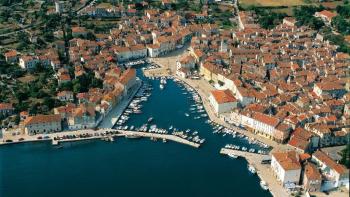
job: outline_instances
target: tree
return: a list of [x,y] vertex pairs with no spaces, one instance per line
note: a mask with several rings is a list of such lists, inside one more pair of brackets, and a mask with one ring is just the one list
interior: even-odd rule
[[347,144],[346,148],[345,149],[341,151],[342,159],[341,158],[340,163],[344,165],[348,168],[350,168],[350,157],[349,159],[350,151],[350,144]]

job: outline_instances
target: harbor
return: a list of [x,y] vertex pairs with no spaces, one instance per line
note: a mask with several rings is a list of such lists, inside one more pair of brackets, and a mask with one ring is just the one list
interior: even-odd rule
[[[31,174],[36,173],[50,156],[51,167],[45,171],[45,182],[52,180],[53,185],[40,190],[37,185],[43,184],[44,179],[41,173],[30,180],[25,178],[20,182],[24,190],[38,196],[47,195],[46,191],[52,191],[53,187],[65,187],[73,195],[92,195],[99,196],[108,195],[116,189],[121,196],[159,195],[176,196],[222,196],[226,195],[237,196],[271,196],[271,194],[260,187],[259,178],[251,175],[244,160],[236,160],[218,155],[218,150],[228,144],[232,144],[249,149],[268,151],[268,148],[254,140],[238,133],[233,138],[234,130],[215,123],[210,120],[200,95],[194,89],[177,79],[170,77],[145,78],[142,71],[138,68],[138,77],[143,81],[143,85],[127,103],[122,111],[113,128],[84,131],[77,131],[76,138],[69,133],[59,133],[59,136],[48,136],[44,135],[38,140],[47,141],[42,143],[25,143],[14,146],[3,146],[0,150],[1,157],[8,159],[0,164],[6,170],[2,175],[6,183],[0,181],[0,194],[7,196],[21,196],[21,192],[14,189],[14,182],[19,182],[13,174],[21,174],[21,177],[27,177]],[[20,165],[24,162],[32,168],[10,167]],[[138,192],[130,188],[134,185],[138,185]],[[251,189],[238,189],[244,184]],[[155,185],[161,186],[154,190],[148,190]],[[57,191],[57,194],[49,194],[55,197],[63,194]],[[55,176],[57,173],[62,174],[65,179]],[[106,189],[96,191],[95,187],[103,187]],[[52,146],[52,138],[56,141],[57,145]],[[148,139],[157,140],[159,143],[153,143]],[[177,188],[189,188],[186,192]],[[103,181],[97,183],[93,181],[98,179]],[[233,177],[242,177],[238,180]],[[82,177],[85,182],[80,182]],[[118,181],[118,185],[112,184]],[[9,191],[17,191],[10,194]],[[164,86],[161,90],[160,84]],[[99,136],[94,135],[99,132]],[[73,170],[77,168],[81,170]]]

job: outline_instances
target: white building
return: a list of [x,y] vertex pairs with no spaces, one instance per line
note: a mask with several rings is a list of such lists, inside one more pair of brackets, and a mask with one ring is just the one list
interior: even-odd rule
[[320,169],[322,174],[325,179],[322,184],[321,189],[321,191],[325,191],[344,186],[348,188],[349,190],[349,171],[346,167],[342,165],[337,163],[326,154],[324,152],[320,151],[316,151],[312,156],[312,161],[313,161],[317,164]]
[[275,176],[282,184],[284,186],[293,184],[298,185],[300,180],[301,170],[301,166],[299,160],[299,155],[294,151],[290,151],[288,152],[277,152],[272,154],[271,167]]
[[21,68],[26,69],[34,69],[36,67],[37,63],[41,62],[39,60],[39,59],[33,56],[22,56],[19,60],[19,64]]
[[153,44],[151,45],[147,45],[147,50],[148,56],[152,58],[157,57],[160,55],[160,45],[158,44]]
[[58,132],[62,130],[61,123],[61,116],[57,114],[58,115],[43,115],[31,116],[24,120],[24,129],[26,134],[31,135],[39,134],[44,133],[49,133]]
[[177,69],[184,68],[190,69],[194,69],[195,65],[195,61],[194,57],[193,57],[190,55],[185,55],[187,56],[183,56],[178,62],[177,60]]
[[233,109],[237,107],[237,100],[233,95],[230,90],[226,89],[228,90],[217,90],[211,91],[211,93],[209,97],[209,100],[211,104],[214,109],[216,114],[218,115],[222,113],[229,112]]
[[241,105],[244,106],[245,106],[251,103],[255,102],[255,97],[248,89],[241,87],[236,87],[236,93],[235,95],[238,100],[239,100]]

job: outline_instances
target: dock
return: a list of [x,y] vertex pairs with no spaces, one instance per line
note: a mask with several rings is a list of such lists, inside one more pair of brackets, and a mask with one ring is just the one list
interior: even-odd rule
[[146,137],[156,139],[163,139],[176,142],[198,148],[200,147],[200,144],[182,138],[174,135],[168,134],[162,134],[143,132],[133,131],[117,130],[121,133],[125,135],[123,136],[131,136],[129,135],[140,137]]
[[[188,145],[195,148],[199,148],[200,144],[188,140],[175,135],[167,134],[152,133],[136,131],[125,130],[107,129],[100,129],[98,130],[84,130],[72,131],[57,133],[47,134],[52,140],[52,145],[58,145],[59,143],[66,142],[70,142],[87,140],[100,139],[108,138],[110,139],[114,137],[139,138],[147,138],[164,140],[168,141],[172,141],[183,144]],[[74,138],[56,139],[58,138],[62,138],[63,136],[74,135],[80,135],[83,134],[91,134],[91,136],[79,137]],[[100,134],[104,133],[108,131],[113,133],[114,134],[102,135]],[[95,135],[95,134],[99,134],[100,135]]]

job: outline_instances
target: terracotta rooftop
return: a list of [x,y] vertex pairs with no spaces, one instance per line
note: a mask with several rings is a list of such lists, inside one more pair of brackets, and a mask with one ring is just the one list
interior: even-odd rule
[[317,150],[312,156],[316,158],[325,164],[330,168],[333,169],[340,174],[340,175],[349,173],[349,171],[346,167],[342,165],[337,163],[332,159],[325,153],[321,151]]
[[238,100],[233,96],[233,95],[230,90],[226,89],[228,90],[215,90],[211,91],[211,93],[218,104],[228,103],[230,102],[234,102]]
[[60,122],[61,120],[61,116],[59,115],[39,115],[35,116],[32,116],[27,118],[24,123],[25,126],[33,124],[49,123],[52,122]]
[[299,162],[299,157],[297,153],[298,152],[292,151],[288,151],[290,152],[280,152],[272,153],[272,155],[276,160],[282,167],[285,171],[290,170],[296,170],[301,169],[301,166]]

